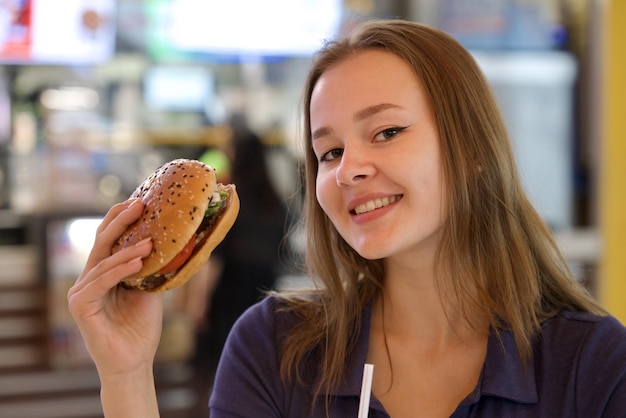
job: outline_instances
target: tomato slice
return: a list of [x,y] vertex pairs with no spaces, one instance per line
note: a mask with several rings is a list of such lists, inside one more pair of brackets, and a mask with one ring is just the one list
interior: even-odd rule
[[176,270],[188,259],[193,251],[195,244],[196,238],[194,234],[179,254],[174,257],[169,263],[160,270],[157,274],[164,275]]

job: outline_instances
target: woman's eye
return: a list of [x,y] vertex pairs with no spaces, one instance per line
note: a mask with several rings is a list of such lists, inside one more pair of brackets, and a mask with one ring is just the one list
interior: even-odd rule
[[379,133],[375,136],[375,140],[380,141],[384,141],[389,139],[393,137],[405,129],[407,128],[405,127],[393,127],[384,130]]
[[343,149],[339,148],[335,148],[328,151],[324,153],[320,156],[320,161],[322,162],[326,162],[334,160],[341,157],[343,153]]

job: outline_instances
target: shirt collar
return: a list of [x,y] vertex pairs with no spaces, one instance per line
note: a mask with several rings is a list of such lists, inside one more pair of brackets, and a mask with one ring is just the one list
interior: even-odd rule
[[[471,404],[477,402],[481,396],[492,396],[504,398],[516,402],[529,404],[536,403],[538,399],[534,368],[534,363],[531,359],[524,365],[520,356],[512,333],[508,331],[502,331],[498,333],[492,329],[489,336],[486,359],[480,379],[476,388],[461,404]],[[363,312],[361,330],[354,353],[346,359],[346,367],[343,382],[333,394],[337,396],[360,396],[364,364],[366,363],[369,341],[371,313],[371,304],[367,304]]]
[[504,398],[516,402],[529,404],[536,403],[538,399],[534,368],[534,363],[531,358],[524,364],[518,350],[512,333],[508,331],[497,332],[492,329],[489,336],[486,359],[481,377],[477,386],[473,393],[469,395],[463,403],[476,403],[481,396],[492,396]]

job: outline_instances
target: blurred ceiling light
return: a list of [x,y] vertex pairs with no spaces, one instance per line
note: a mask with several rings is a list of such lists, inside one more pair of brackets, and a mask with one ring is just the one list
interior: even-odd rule
[[41,104],[48,109],[57,110],[86,110],[95,108],[99,102],[99,95],[95,90],[86,88],[76,87],[70,87],[72,88],[54,89],[48,89],[43,92],[41,98]]
[[102,177],[99,182],[98,187],[99,191],[105,196],[110,197],[115,197],[121,192],[122,188],[122,183],[119,177],[111,174],[109,174]]

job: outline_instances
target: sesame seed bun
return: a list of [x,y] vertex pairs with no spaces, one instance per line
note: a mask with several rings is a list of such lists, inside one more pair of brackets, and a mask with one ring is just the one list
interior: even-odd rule
[[[137,243],[147,237],[152,238],[153,249],[151,254],[143,260],[143,267],[138,273],[123,280],[122,286],[154,292],[160,292],[177,287],[187,282],[200,268],[206,261],[215,247],[221,242],[234,223],[239,211],[239,200],[234,185],[217,184],[214,170],[209,166],[197,160],[177,159],[163,165],[147,178],[132,194],[130,198],[140,198],[145,207],[143,215],[122,234],[113,247],[113,253]],[[182,265],[173,271],[163,274],[159,273],[187,247],[191,239],[196,241],[190,256]],[[218,210],[212,215],[205,217],[212,196],[218,189],[229,194]]]

